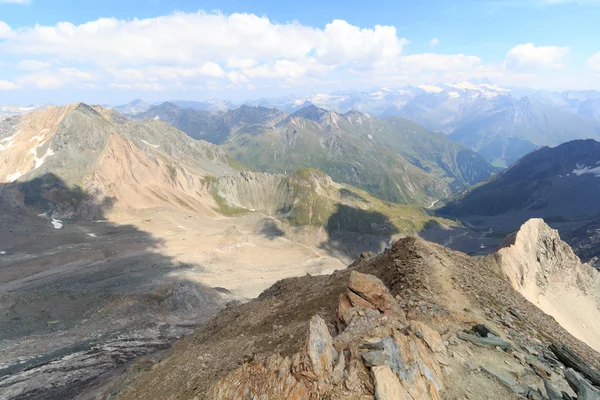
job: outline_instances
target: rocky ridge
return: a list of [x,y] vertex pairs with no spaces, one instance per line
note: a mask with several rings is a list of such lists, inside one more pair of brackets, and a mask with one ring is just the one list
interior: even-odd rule
[[575,338],[552,318],[514,289],[496,259],[471,257],[419,239],[407,238],[396,242],[379,256],[365,254],[348,268],[327,276],[294,278],[280,281],[255,300],[242,305],[232,305],[214,317],[191,337],[180,341],[167,356],[149,372],[140,375],[130,372],[130,380],[114,389],[121,399],[225,398],[230,399],[270,398],[433,399],[529,398],[534,399],[598,398],[600,391],[594,387],[598,353]]

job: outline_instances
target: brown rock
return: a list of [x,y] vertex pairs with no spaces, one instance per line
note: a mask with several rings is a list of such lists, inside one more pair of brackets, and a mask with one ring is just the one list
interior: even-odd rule
[[348,289],[345,293],[350,302],[351,302],[352,306],[366,308],[364,309],[378,310],[378,308],[372,304],[355,293],[349,290]]
[[385,314],[393,314],[404,323],[406,322],[405,316],[403,311],[398,303],[389,292],[389,291],[382,281],[372,275],[368,275],[353,271],[350,276],[349,284],[348,285],[349,289],[360,296]]
[[438,332],[437,332],[423,323],[419,321],[410,321],[410,328],[415,334],[419,333],[421,338],[427,345],[432,351],[438,353],[446,351],[446,348],[441,337]]
[[377,366],[371,369],[373,375],[375,387],[375,399],[380,400],[411,400],[413,399],[401,384],[399,379],[388,366]]

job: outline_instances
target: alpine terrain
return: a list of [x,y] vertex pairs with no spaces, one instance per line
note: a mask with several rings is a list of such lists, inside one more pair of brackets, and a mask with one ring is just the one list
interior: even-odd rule
[[217,144],[237,160],[260,171],[276,173],[285,173],[306,166],[320,170],[331,176],[335,181],[347,183],[365,190],[376,196],[391,201],[429,206],[459,190],[489,178],[496,170],[479,155],[439,134],[430,132],[420,126],[398,117],[382,119],[354,111],[340,114],[310,105],[302,108],[292,114],[262,107],[245,106],[222,113],[213,113],[201,110],[184,109],[171,103],[164,103],[149,110],[136,118],[159,118],[186,132],[191,136]]

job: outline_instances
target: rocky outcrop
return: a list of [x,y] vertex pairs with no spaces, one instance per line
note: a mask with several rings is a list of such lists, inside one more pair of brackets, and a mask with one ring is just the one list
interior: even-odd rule
[[274,355],[247,362],[220,380],[213,389],[209,398],[222,399],[249,399],[258,398],[281,399],[309,399],[332,398],[355,399],[370,398],[372,392],[378,400],[417,399],[439,399],[443,384],[441,368],[438,360],[446,358],[446,348],[439,334],[420,321],[407,324],[404,312],[381,280],[373,276],[353,271],[350,276],[347,292],[341,296],[338,308],[339,322],[344,328],[339,335],[332,337],[324,320],[318,314],[310,319],[308,337],[305,348],[289,357]]
[[557,231],[550,228],[542,219],[531,219],[522,226],[520,230],[507,237],[493,257],[497,260],[501,273],[508,278],[513,288],[534,304],[553,317],[569,332],[595,349],[600,351],[600,273],[589,265],[581,263],[568,244],[562,241]]
[[[593,388],[589,369],[581,366],[596,365],[597,353],[570,335],[557,322],[521,296],[499,270],[494,258],[473,258],[418,239],[406,238],[396,242],[379,256],[363,256],[349,267],[327,276],[307,276],[280,281],[253,301],[225,309],[189,338],[177,344],[173,352],[121,393],[118,399],[131,400],[142,398],[150,400],[171,398],[234,399],[272,398],[277,399],[459,399],[504,398],[557,399],[582,396]],[[551,351],[550,343],[560,343],[583,361],[578,363],[570,386],[565,373],[567,365]]]

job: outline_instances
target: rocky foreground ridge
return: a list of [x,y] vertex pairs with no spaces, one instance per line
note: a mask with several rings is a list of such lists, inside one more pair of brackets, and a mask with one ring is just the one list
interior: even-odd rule
[[[483,258],[474,258],[419,239],[407,238],[398,241],[380,255],[365,254],[348,268],[326,276],[292,278],[278,282],[255,300],[244,304],[231,304],[189,337],[179,342],[160,363],[145,366],[146,372],[139,374],[140,367],[131,368],[126,378],[112,385],[111,394],[121,399],[426,399],[575,399],[600,399],[599,354],[521,294],[507,275],[503,257],[498,254]],[[539,255],[540,243],[554,243],[556,252],[546,252],[547,261],[560,260],[563,244],[538,221],[532,221],[539,235],[533,235],[523,250]],[[525,226],[516,239],[527,243],[525,235],[533,226]],[[580,265],[564,264],[563,278]],[[536,282],[543,281],[538,270],[534,277]]]

